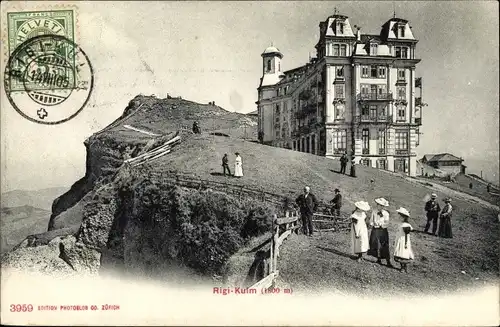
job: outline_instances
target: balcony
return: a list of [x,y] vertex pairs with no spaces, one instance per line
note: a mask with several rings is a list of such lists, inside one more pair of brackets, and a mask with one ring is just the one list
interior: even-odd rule
[[382,148],[378,149],[378,154],[381,155],[385,155],[386,153],[386,152],[385,148]]
[[422,124],[422,119],[420,118],[415,118],[415,124],[419,125],[420,127]]
[[363,149],[362,150],[362,154],[369,154],[369,149],[365,148]]
[[396,149],[395,152],[396,155],[408,155],[409,153],[408,149]]
[[358,101],[392,101],[393,99],[392,93],[388,92],[384,93],[380,93],[373,92],[369,93],[362,93],[358,94]]
[[346,149],[344,148],[334,148],[333,153],[336,154],[344,154],[346,151]]
[[392,116],[388,115],[371,116],[369,115],[360,115],[356,116],[356,122],[361,123],[390,123],[392,120]]

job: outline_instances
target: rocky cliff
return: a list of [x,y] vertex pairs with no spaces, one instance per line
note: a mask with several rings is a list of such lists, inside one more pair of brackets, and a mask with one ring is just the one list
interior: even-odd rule
[[[249,200],[241,200],[221,192],[204,189],[195,190],[176,186],[150,174],[150,168],[136,169],[124,164],[124,160],[136,157],[162,144],[178,134],[184,140],[193,137],[190,129],[194,121],[198,121],[204,136],[215,133],[244,137],[255,134],[255,120],[242,114],[232,113],[212,104],[204,105],[177,98],[159,99],[152,96],[137,96],[129,104],[120,118],[84,142],[87,152],[85,176],[76,182],[69,191],[54,200],[47,232],[30,236],[2,258],[2,265],[16,268],[50,272],[95,273],[104,269],[134,269],[150,273],[170,263],[183,264],[201,273],[219,274],[227,258],[238,249],[245,240],[261,232],[267,227],[273,209],[265,204]],[[170,167],[174,172],[178,167]]]

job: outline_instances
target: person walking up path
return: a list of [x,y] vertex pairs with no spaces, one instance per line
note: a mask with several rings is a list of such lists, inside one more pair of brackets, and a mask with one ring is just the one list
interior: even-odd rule
[[225,153],[222,159],[223,175],[226,176],[226,169],[227,171],[229,176],[231,176],[231,173],[228,162],[229,162],[227,153],[226,155]]
[[234,154],[236,155],[235,162],[235,169],[234,176],[237,177],[243,177],[242,159],[240,156],[241,155],[237,152]]

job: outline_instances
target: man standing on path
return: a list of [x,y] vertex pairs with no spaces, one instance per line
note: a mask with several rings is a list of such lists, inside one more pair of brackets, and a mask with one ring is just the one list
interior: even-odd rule
[[317,207],[317,201],[315,196],[310,192],[310,189],[307,185],[304,189],[304,193],[299,196],[296,200],[296,202],[300,209],[302,221],[302,228],[305,235],[312,236],[313,234],[313,229],[312,220],[313,214]]
[[334,198],[329,202],[333,204],[332,209],[332,214],[337,217],[341,216],[340,215],[340,209],[342,205],[342,194],[341,196],[340,191],[337,187],[334,192],[335,192],[335,194]]
[[438,202],[436,201],[437,197],[437,195],[433,193],[430,200],[426,202],[425,206],[425,210],[427,214],[427,222],[424,231],[427,234],[430,227],[431,222],[431,220],[433,225],[432,228],[432,235],[436,235],[438,220],[439,213],[441,209]]
[[230,177],[231,176],[231,172],[228,163],[228,155],[226,154],[225,153],[222,159],[222,163],[223,171],[224,176],[226,176],[226,169],[227,171]]
[[340,158],[341,168],[340,172],[343,174],[347,173],[346,172],[346,167],[348,160],[346,151]]

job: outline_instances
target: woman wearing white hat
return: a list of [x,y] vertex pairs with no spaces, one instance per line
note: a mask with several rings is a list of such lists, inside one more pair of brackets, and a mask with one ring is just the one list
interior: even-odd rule
[[366,214],[365,212],[370,210],[370,207],[368,203],[364,201],[360,201],[355,203],[355,209],[351,216],[352,223],[351,224],[351,246],[353,254],[357,255],[357,260],[361,261],[363,254],[366,253],[369,247],[368,232],[365,220],[366,220]]
[[390,260],[388,227],[389,221],[389,213],[384,209],[389,206],[389,202],[383,198],[378,198],[374,200],[377,204],[377,210],[372,211],[369,224],[372,228],[369,241],[370,249],[368,250],[368,254],[377,258],[377,263],[382,264],[382,259],[386,259],[388,268],[393,266]]
[[407,209],[400,207],[397,211],[402,218],[403,222],[399,227],[398,233],[395,242],[395,246],[394,257],[395,261],[401,263],[401,273],[403,270],[407,273],[407,264],[413,260],[414,256],[409,235],[413,228],[408,222],[410,215]]

